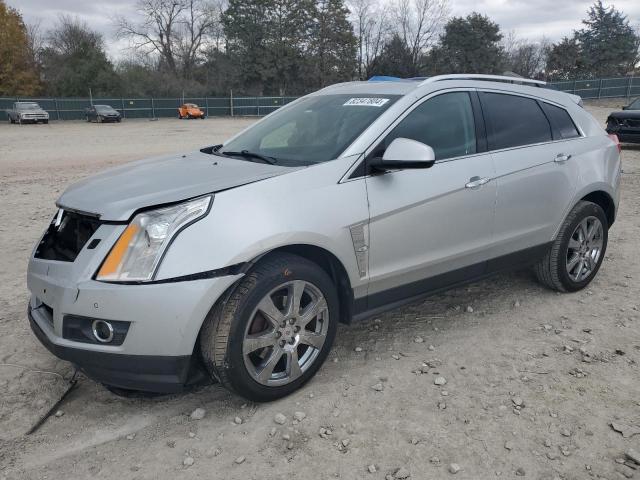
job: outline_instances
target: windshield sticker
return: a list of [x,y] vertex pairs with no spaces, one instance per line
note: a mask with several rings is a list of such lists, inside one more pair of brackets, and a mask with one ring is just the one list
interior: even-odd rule
[[343,104],[345,106],[367,106],[380,107],[387,103],[390,100],[387,98],[375,98],[368,97],[364,98],[352,98]]

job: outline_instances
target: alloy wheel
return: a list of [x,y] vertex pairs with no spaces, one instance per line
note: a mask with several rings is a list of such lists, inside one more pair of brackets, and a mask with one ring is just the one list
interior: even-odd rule
[[581,221],[576,227],[569,240],[566,261],[566,271],[570,279],[575,282],[581,282],[590,276],[597,266],[602,252],[603,242],[603,226],[600,220],[594,216],[588,216]]
[[253,379],[260,384],[268,386],[279,386],[288,384],[299,378],[316,360],[326,340],[329,324],[329,311],[326,299],[318,287],[304,280],[295,280],[279,285],[264,296],[252,314],[245,330],[242,347],[245,366]]

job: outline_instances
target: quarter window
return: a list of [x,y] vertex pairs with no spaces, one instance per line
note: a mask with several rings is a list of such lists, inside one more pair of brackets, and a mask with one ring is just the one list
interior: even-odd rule
[[483,109],[489,120],[489,149],[495,150],[551,141],[552,135],[550,124],[536,100],[524,97],[506,94],[482,93],[481,96]]
[[474,118],[471,101],[468,92],[452,92],[436,96],[426,101],[417,107],[400,122],[385,139],[383,143],[385,149],[395,138],[407,138],[421,142],[432,147],[437,160],[472,154],[477,152]]
[[542,101],[543,108],[552,124],[556,134],[555,136],[561,139],[568,139],[581,136],[580,135],[568,112],[562,108],[543,102]]

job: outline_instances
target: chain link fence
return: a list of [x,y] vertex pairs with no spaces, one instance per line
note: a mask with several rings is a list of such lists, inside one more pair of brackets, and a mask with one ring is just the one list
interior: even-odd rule
[[[200,97],[164,98],[93,98],[93,105],[109,105],[120,112],[123,118],[165,118],[178,116],[178,107],[184,103],[195,103],[205,112],[206,116],[263,116],[296,99],[298,97],[289,97]],[[19,101],[37,102],[41,107],[49,113],[51,120],[78,120],[85,119],[85,109],[91,105],[91,98],[45,98],[1,97],[0,102],[0,112],[13,108],[13,103]]]
[[[228,97],[144,98],[93,98],[93,104],[98,105],[107,104],[119,111],[123,118],[165,118],[178,116],[178,107],[184,103],[195,103],[209,116],[263,116],[296,99],[297,97],[278,96],[258,97]],[[585,99],[615,98],[640,96],[640,77],[622,77],[582,80],[548,82],[547,87],[578,95]],[[40,98],[2,97],[0,101],[0,111],[11,109],[15,101],[35,101],[50,114],[51,120],[78,120],[85,119],[85,109],[91,105],[91,98]]]

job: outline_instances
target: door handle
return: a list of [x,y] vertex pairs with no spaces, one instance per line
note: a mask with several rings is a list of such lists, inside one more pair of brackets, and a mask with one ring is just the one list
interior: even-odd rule
[[478,188],[479,187],[489,182],[491,179],[486,177],[482,178],[478,176],[475,176],[470,178],[468,183],[465,184],[465,188],[472,189]]
[[561,153],[555,157],[554,162],[559,163],[563,163],[569,160],[569,159],[573,156],[569,154],[569,155]]

